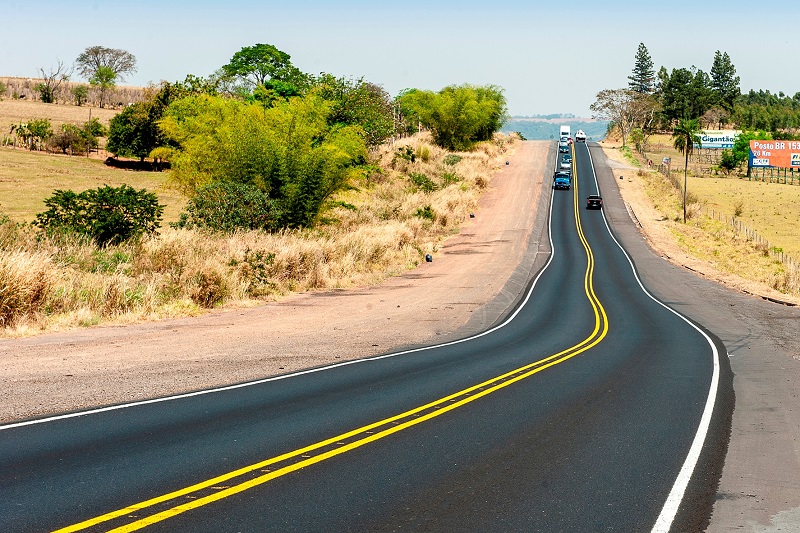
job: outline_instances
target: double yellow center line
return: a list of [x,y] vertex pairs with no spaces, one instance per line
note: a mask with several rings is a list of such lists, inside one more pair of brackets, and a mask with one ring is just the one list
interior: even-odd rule
[[131,532],[242,492],[282,476],[355,449],[432,419],[472,402],[585,352],[602,341],[608,330],[608,321],[604,308],[595,294],[593,284],[594,256],[583,232],[580,217],[577,178],[575,173],[573,196],[576,226],[580,240],[587,254],[587,266],[584,277],[584,290],[594,312],[595,324],[592,333],[580,342],[562,351],[434,401],[396,415],[290,452],[241,468],[184,488],[116,510],[58,530],[55,533],[64,533],[88,530],[99,530],[117,532]]

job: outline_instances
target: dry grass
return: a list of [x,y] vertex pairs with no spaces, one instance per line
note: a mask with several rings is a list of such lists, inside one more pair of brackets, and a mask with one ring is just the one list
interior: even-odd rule
[[[99,249],[87,240],[42,238],[33,227],[6,222],[0,228],[0,285],[0,303],[5,337],[107,322],[126,322],[202,313],[203,309],[220,306],[245,306],[278,298],[291,292],[357,286],[375,283],[419,265],[426,253],[436,254],[446,236],[452,235],[475,208],[481,189],[486,187],[494,170],[500,167],[514,139],[501,136],[482,145],[453,165],[445,163],[446,152],[433,146],[423,134],[382,147],[374,155],[375,171],[337,199],[354,208],[339,207],[328,213],[330,221],[313,229],[272,234],[253,231],[229,235],[211,234],[194,230],[163,229],[160,235],[138,242]],[[408,175],[425,174],[435,190],[422,191]],[[415,155],[413,162],[396,156],[408,147]]]
[[3,144],[3,138],[9,134],[12,124],[18,124],[22,122],[27,122],[32,119],[49,119],[53,125],[53,130],[57,131],[60,126],[65,123],[80,125],[88,121],[90,113],[92,118],[96,118],[107,127],[111,118],[120,112],[116,110],[84,106],[80,107],[62,104],[47,104],[35,101],[2,99],[0,103],[0,144]]
[[[646,194],[648,201],[659,215],[645,222],[645,228],[655,234],[671,236],[671,240],[687,255],[709,265],[714,269],[770,288],[793,297],[800,297],[800,274],[774,258],[766,246],[750,241],[727,225],[707,215],[712,210],[731,216],[738,210],[744,223],[771,241],[772,246],[781,248],[791,256],[800,258],[800,238],[790,225],[800,214],[800,187],[705,175],[693,176],[694,171],[690,165],[687,191],[687,224],[682,223],[682,190],[683,172],[675,170],[675,160],[684,158],[675,150],[666,148],[662,143],[662,154],[672,157],[673,175],[671,180],[656,171],[640,170],[615,171],[629,179],[638,180]],[[618,148],[612,148],[606,143],[606,153],[618,162],[628,163]],[[651,239],[657,240],[658,236],[651,235]]]

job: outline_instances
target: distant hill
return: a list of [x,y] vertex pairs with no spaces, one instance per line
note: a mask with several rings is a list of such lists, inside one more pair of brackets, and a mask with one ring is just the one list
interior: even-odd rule
[[569,125],[573,134],[579,129],[586,133],[588,141],[598,141],[605,138],[608,122],[586,118],[556,114],[532,117],[513,117],[502,127],[501,131],[506,133],[519,132],[528,140],[557,140],[560,125]]

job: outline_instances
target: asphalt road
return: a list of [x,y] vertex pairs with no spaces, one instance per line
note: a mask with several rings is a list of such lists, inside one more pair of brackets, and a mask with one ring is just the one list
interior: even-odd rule
[[77,416],[0,427],[0,520],[4,531],[132,531],[144,526],[149,531],[629,531],[702,529],[707,523],[723,459],[732,405],[729,373],[721,344],[643,292],[630,262],[610,234],[602,211],[583,210],[584,197],[597,188],[587,146],[576,145],[576,184],[571,191],[553,191],[550,224],[553,254],[547,266],[530,282],[528,294],[503,322],[476,338],[269,379],[260,383]]

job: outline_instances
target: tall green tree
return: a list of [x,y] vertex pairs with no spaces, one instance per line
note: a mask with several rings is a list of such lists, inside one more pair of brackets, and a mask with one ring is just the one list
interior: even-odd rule
[[255,92],[256,99],[270,104],[280,99],[284,99],[301,94],[308,87],[309,77],[290,63],[291,56],[270,44],[259,43],[253,46],[244,47],[233,55],[229,63],[223,66],[222,70],[226,76],[239,81],[244,89],[251,92]]
[[713,105],[713,94],[711,90],[709,76],[703,71],[693,67],[690,69],[680,68],[672,70],[661,89],[661,98],[663,109],[663,114],[668,123],[686,119],[700,118]]
[[331,112],[328,119],[330,125],[338,124],[359,126],[363,131],[364,138],[369,147],[373,147],[378,145],[394,133],[394,119],[391,99],[386,91],[380,86],[362,79],[338,78],[330,74],[324,73],[314,79],[314,91],[332,104]]
[[631,76],[627,76],[629,81],[628,85],[631,90],[641,94],[651,94],[655,91],[656,79],[653,61],[644,43],[640,43],[636,54],[634,67]]
[[700,127],[698,119],[689,119],[691,120],[682,119],[674,129],[673,133],[674,147],[685,155],[684,181],[683,192],[683,222],[686,223],[687,180],[688,170],[688,159],[693,150],[695,144],[701,146],[702,142],[699,135]]
[[116,86],[117,75],[111,68],[102,66],[95,71],[89,79],[89,83],[93,86],[99,88],[100,96],[99,106],[103,109],[106,98],[111,90]]
[[714,59],[710,73],[710,86],[715,95],[716,102],[729,112],[733,110],[736,99],[741,95],[740,86],[740,77],[736,75],[736,70],[727,52],[721,53],[718,49],[715,53]]
[[93,46],[85,49],[78,57],[75,62],[79,73],[88,80],[97,76],[99,69],[108,69],[114,74],[113,78],[124,82],[126,75],[136,72],[137,69],[135,56],[126,50],[108,48],[101,46]]

